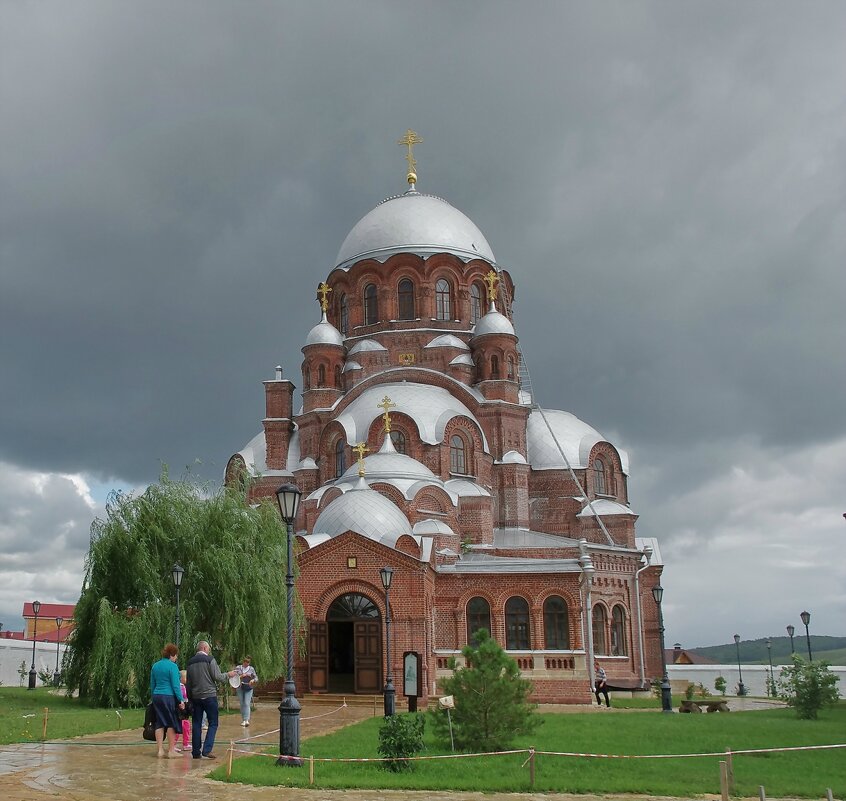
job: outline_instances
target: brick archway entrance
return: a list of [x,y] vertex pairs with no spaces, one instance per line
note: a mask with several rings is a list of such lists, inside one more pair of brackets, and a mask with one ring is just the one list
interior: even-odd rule
[[329,609],[325,621],[314,621],[309,624],[309,690],[315,692],[379,693],[382,685],[382,651],[381,616],[377,606],[366,596],[356,593],[349,593],[338,596]]

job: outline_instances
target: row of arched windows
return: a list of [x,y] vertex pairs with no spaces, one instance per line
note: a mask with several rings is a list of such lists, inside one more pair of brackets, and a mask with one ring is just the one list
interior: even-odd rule
[[623,656],[628,653],[625,626],[625,611],[621,605],[615,605],[612,610],[610,626],[606,609],[600,605],[594,605],[592,612],[592,628],[594,653],[599,655]]
[[[592,611],[593,652],[598,655],[624,656],[628,653],[626,637],[626,615],[622,605],[615,605],[612,610],[610,625],[605,607],[596,604]],[[571,650],[568,606],[561,596],[551,596],[543,602],[544,649],[551,650]],[[514,596],[505,602],[505,630],[507,650],[531,650],[532,644],[529,605],[525,598]],[[491,632],[491,611],[489,602],[481,597],[473,597],[466,605],[467,642],[471,642],[476,631],[483,628]]]
[[[559,596],[551,596],[544,601],[543,610],[544,641],[543,648],[550,650],[568,650],[572,647],[570,640],[568,607],[565,600]],[[505,614],[506,650],[529,650],[532,643],[529,605],[525,598],[514,596],[505,601]],[[491,612],[489,602],[481,597],[473,597],[466,605],[467,641],[471,642],[476,631],[483,628],[491,632]]]
[[[397,285],[398,320],[416,320],[418,315],[416,292],[414,282],[409,278],[402,278]],[[455,312],[454,291],[450,282],[445,278],[439,278],[435,285],[435,319],[445,321],[453,319]],[[363,293],[364,325],[371,325],[380,321],[380,314],[377,285],[369,282],[364,288]],[[480,282],[474,282],[470,289],[470,322],[472,326],[480,319],[484,312],[483,300],[486,292],[484,285]],[[343,335],[349,334],[349,302],[346,294],[340,294],[338,301],[337,311],[338,327]]]
[[[327,381],[327,368],[325,364],[319,364],[316,373],[316,388],[324,388],[328,386]],[[304,389],[308,390],[312,389],[312,385],[311,364],[306,364],[303,371]],[[336,365],[333,370],[334,388],[342,388],[342,373],[340,365]]]
[[[450,473],[468,475],[468,447],[463,437],[456,434],[450,438]],[[334,444],[334,477],[341,477],[347,468],[346,453],[346,442],[342,436]],[[402,431],[395,429],[390,432],[391,439],[395,449],[399,453],[407,455],[408,449],[406,435]]]

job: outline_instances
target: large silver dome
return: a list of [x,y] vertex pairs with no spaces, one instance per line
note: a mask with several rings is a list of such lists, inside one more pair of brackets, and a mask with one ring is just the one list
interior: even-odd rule
[[[380,481],[388,481],[399,479],[434,482],[442,486],[441,480],[425,465],[409,456],[396,451],[390,436],[385,436],[383,444],[379,451],[363,458],[366,476],[369,482]],[[339,481],[350,481],[358,474],[359,466],[357,462],[348,468]]]
[[442,199],[435,196],[410,191],[402,195],[386,199],[361,219],[348,234],[341,247],[336,260],[337,267],[347,267],[355,262],[368,257],[383,261],[396,253],[411,252],[424,256],[440,252],[451,252],[466,261],[477,258],[493,263],[495,258],[489,244],[477,226],[461,212]]

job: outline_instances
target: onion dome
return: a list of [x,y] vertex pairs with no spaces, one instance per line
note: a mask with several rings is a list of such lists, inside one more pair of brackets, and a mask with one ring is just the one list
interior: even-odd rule
[[352,229],[344,240],[336,260],[337,267],[345,268],[365,258],[373,258],[383,262],[396,253],[415,253],[424,257],[436,253],[446,252],[456,255],[465,261],[481,258],[491,263],[495,263],[495,257],[485,237],[474,223],[460,211],[441,198],[412,189],[401,195],[387,198],[362,218]]
[[313,345],[324,345],[343,346],[343,337],[339,330],[329,323],[327,317],[325,309],[322,313],[321,321],[311,329],[306,340],[306,346]]
[[508,318],[504,315],[497,311],[495,305],[492,301],[488,312],[477,321],[473,330],[473,340],[486,334],[504,334],[515,336],[514,327]]
[[335,537],[347,531],[352,531],[375,541],[392,545],[402,534],[413,535],[412,528],[408,520],[400,509],[384,496],[369,487],[361,477],[354,487],[328,504],[315,521],[313,533]]

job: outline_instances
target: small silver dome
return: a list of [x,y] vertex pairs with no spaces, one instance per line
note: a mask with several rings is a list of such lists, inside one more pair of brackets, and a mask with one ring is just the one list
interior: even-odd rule
[[473,339],[486,334],[507,334],[513,336],[515,335],[514,327],[508,318],[496,310],[495,305],[491,303],[490,309],[482,318],[478,320],[473,330]]
[[410,191],[402,195],[386,199],[362,218],[353,228],[344,240],[336,260],[336,266],[346,267],[364,258],[373,258],[383,261],[396,253],[411,252],[424,256],[440,252],[453,253],[466,261],[477,258],[493,263],[495,258],[489,244],[477,226],[461,212],[442,199],[435,196]]
[[313,528],[313,534],[325,534],[331,537],[337,536],[347,531],[353,531],[372,540],[393,546],[397,539],[404,534],[413,535],[412,527],[402,511],[389,500],[377,492],[368,488],[362,479],[356,486],[331,502],[318,517]]
[[[434,481],[441,485],[441,480],[427,467],[413,458],[396,451],[390,436],[385,436],[383,444],[379,451],[364,458],[365,475],[369,482],[380,481],[388,481],[392,479],[404,479],[418,481]],[[350,480],[358,475],[359,466],[356,461],[343,475],[339,481]]]
[[320,322],[312,328],[307,337],[306,342],[306,346],[319,344],[326,345],[332,345],[343,346],[343,336],[327,319],[326,312],[324,311]]
[[362,339],[353,345],[349,351],[348,355],[352,356],[362,352],[376,352],[385,351],[388,349],[375,340],[371,339]]

